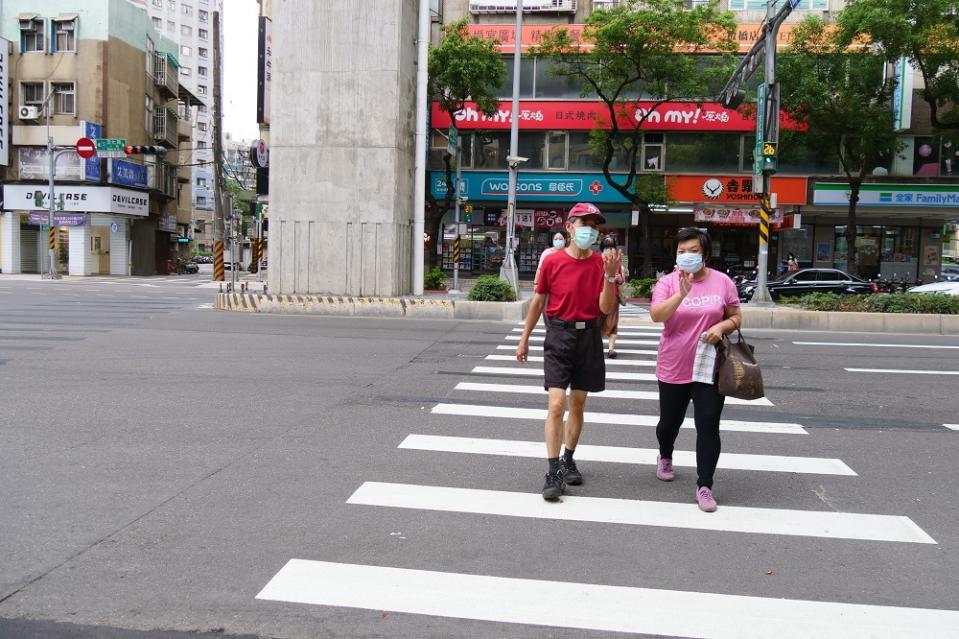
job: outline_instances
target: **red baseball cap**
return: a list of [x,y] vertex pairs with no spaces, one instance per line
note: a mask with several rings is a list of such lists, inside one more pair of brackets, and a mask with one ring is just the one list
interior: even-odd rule
[[605,223],[606,219],[598,208],[594,205],[590,203],[581,202],[574,205],[568,214],[567,221],[571,221],[575,218],[580,217],[596,217],[601,224]]

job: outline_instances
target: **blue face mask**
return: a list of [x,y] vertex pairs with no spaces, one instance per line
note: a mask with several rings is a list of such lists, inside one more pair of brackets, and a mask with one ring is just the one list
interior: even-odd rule
[[696,253],[685,253],[677,255],[676,264],[680,269],[688,273],[696,273],[703,267],[703,255]]
[[553,240],[553,247],[556,249],[561,249],[565,247],[565,240],[561,238],[558,238]]
[[590,248],[597,241],[599,234],[598,230],[587,226],[575,227],[574,241],[577,247],[583,250]]

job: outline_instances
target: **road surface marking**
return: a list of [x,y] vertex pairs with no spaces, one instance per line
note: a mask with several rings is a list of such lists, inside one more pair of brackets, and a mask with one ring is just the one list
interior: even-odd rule
[[958,345],[940,345],[918,344],[914,345],[908,344],[863,343],[845,343],[823,342],[816,342],[794,341],[793,345],[824,346],[861,347],[892,348],[905,348],[928,349],[959,349]]
[[929,544],[938,543],[907,517],[901,516],[730,506],[723,505],[715,513],[703,514],[696,504],[592,497],[563,496],[559,504],[547,502],[539,493],[532,493],[380,482],[364,482],[346,502],[352,504],[451,512],[601,523],[759,534]]
[[[646,337],[657,338],[661,336],[657,333],[641,332],[618,330],[618,336],[637,337]],[[547,329],[536,328],[531,332],[534,334],[545,334]],[[525,330],[521,328],[515,328],[511,330],[514,333],[521,333]]]
[[[486,392],[511,393],[545,395],[547,391],[541,386],[526,386],[506,384],[495,384],[463,382],[456,385],[455,390]],[[590,398],[596,397],[603,398],[659,401],[659,391],[643,391],[606,389],[605,391],[589,394]],[[762,398],[755,400],[745,400],[727,397],[724,404],[729,405],[775,406],[768,398]]]
[[[442,452],[508,456],[541,459],[545,454],[545,447],[542,441],[524,441],[410,434],[399,444],[398,448]],[[718,468],[734,470],[849,476],[858,475],[840,459],[725,453],[720,457]],[[583,461],[647,465],[656,466],[659,449],[647,448],[634,448],[583,444],[576,447],[576,460]],[[683,451],[675,450],[672,459],[674,467],[696,468],[696,456],[694,451]]]
[[[537,376],[542,377],[544,374],[542,368],[524,368],[477,366],[471,371],[474,373],[522,376]],[[612,372],[607,371],[605,379],[610,380],[643,381],[657,381],[655,374],[649,373],[634,373]]]
[[[627,327],[623,327],[632,330],[653,331],[662,332],[664,327],[660,324],[642,325],[631,324]],[[517,322],[517,326],[522,328],[525,327],[525,321]],[[546,326],[541,321],[536,324],[536,326],[542,328]]]
[[[626,338],[617,338],[617,345],[631,345],[654,346],[659,346],[659,340],[637,340]],[[532,335],[528,338],[530,342],[544,342],[545,336]],[[509,335],[505,338],[510,341],[518,341],[521,339],[521,335]]]
[[[959,637],[959,611],[829,602],[528,579],[291,559],[255,597],[264,600],[482,621],[650,635],[750,639],[773,635],[781,639],[900,639],[904,637],[935,637],[943,639]],[[559,605],[544,605],[544,602],[563,602]],[[495,634],[510,634],[507,629]]]
[[846,371],[851,372],[871,373],[894,374],[912,374],[935,375],[959,375],[959,371],[927,370],[892,369],[849,368],[845,368]]
[[[620,349],[617,345],[616,352],[620,354],[651,355],[658,355],[658,350]],[[516,345],[510,345],[501,345],[497,346],[497,350],[506,350],[515,352],[516,348]],[[529,351],[543,351],[545,347],[539,346],[529,345]]]
[[[435,414],[497,418],[522,419],[542,421],[546,418],[547,410],[484,405],[440,403],[432,408],[431,412]],[[734,420],[720,420],[720,430],[740,432],[804,435],[809,433],[799,424],[788,423]],[[659,420],[659,416],[615,413],[607,413],[586,411],[584,416],[587,423],[615,425],[640,426],[656,426]],[[686,418],[681,427],[689,429],[695,428],[693,418]]]
[[[635,366],[656,367],[656,360],[633,360],[607,359],[606,366]],[[487,355],[484,359],[494,361],[517,361],[515,355]],[[528,356],[528,361],[533,362],[543,362],[545,357],[537,356]]]
[[951,430],[955,431],[959,431],[959,424],[943,424],[944,427]]

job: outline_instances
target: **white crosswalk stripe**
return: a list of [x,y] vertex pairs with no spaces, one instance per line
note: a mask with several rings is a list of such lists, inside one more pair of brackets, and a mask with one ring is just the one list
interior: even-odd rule
[[[478,366],[471,371],[477,374],[490,374],[504,376],[537,376],[542,377],[544,373],[541,367],[534,368],[508,367]],[[635,381],[656,381],[656,374],[648,373],[632,373],[613,371],[615,372],[606,371],[606,380]]]
[[[647,367],[656,367],[656,360],[637,360],[615,359],[609,359],[605,362],[607,366],[624,366]],[[487,355],[484,359],[492,361],[517,361],[515,356],[503,355]],[[543,362],[545,357],[539,356],[527,356],[528,361],[533,362]]]
[[[755,639],[772,636],[783,639],[900,639],[910,637],[959,638],[959,611],[913,608],[695,592],[515,578],[401,568],[291,559],[255,597],[262,600],[396,612],[418,615],[624,633],[729,639]],[[543,605],[556,600],[563,605]]]
[[[617,334],[622,337],[626,336],[631,337],[654,338],[659,338],[661,334],[649,331],[625,330],[620,329]],[[544,335],[548,330],[541,328],[534,328],[531,335]],[[513,328],[512,333],[523,333],[524,329],[520,328]]]
[[564,496],[561,509],[543,499],[539,494],[503,491],[377,482],[364,482],[346,503],[429,510],[533,518],[716,531],[930,544],[937,543],[907,517],[821,511],[812,511],[726,506],[705,518],[695,504],[588,497]]
[[[616,352],[621,355],[625,354],[628,355],[658,355],[658,350],[628,349],[619,348],[617,344]],[[517,346],[515,345],[498,345],[496,350],[506,350],[515,352]],[[540,351],[545,350],[543,346],[529,344],[529,351]]]
[[[546,395],[546,390],[541,386],[530,386],[507,384],[499,384],[464,382],[459,382],[454,390],[501,393]],[[644,391],[607,389],[607,390],[589,395],[590,399],[597,398],[623,399],[659,401],[659,391]],[[772,406],[774,405],[767,397],[754,400],[749,400],[727,397],[725,401],[726,405]]]
[[[540,441],[527,441],[409,434],[397,448],[442,452],[536,458],[541,459],[544,453],[544,443]],[[856,476],[855,472],[839,459],[726,453],[720,457],[718,468],[740,470],[850,476]],[[576,448],[576,460],[587,461],[649,465],[656,466],[658,450],[650,448],[632,448],[583,444]],[[674,467],[696,468],[695,452],[676,450],[672,459]]]
[[[486,405],[439,403],[430,410],[434,414],[532,420],[543,423],[547,414],[546,409],[532,409]],[[775,434],[804,435],[809,433],[799,424],[791,423],[731,420],[720,420],[720,429],[727,431]],[[587,424],[596,424],[656,427],[659,420],[659,416],[595,412],[585,411],[584,416]],[[689,418],[683,422],[683,428],[694,428],[693,419]]]
[[[617,339],[617,347],[623,344],[630,345],[659,346],[659,339],[647,340],[643,340],[621,337]],[[545,340],[545,336],[536,335],[532,335],[528,338],[530,342],[542,342]],[[510,335],[505,337],[507,341],[520,341],[522,335]]]
[[870,373],[883,374],[905,374],[928,375],[947,375],[952,376],[959,375],[959,371],[929,370],[892,369],[851,368],[844,368],[848,372]]

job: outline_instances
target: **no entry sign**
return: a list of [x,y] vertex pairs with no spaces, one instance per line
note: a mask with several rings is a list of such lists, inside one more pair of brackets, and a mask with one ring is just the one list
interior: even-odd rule
[[92,159],[96,154],[96,146],[93,140],[84,136],[78,140],[75,146],[77,154],[84,159]]

